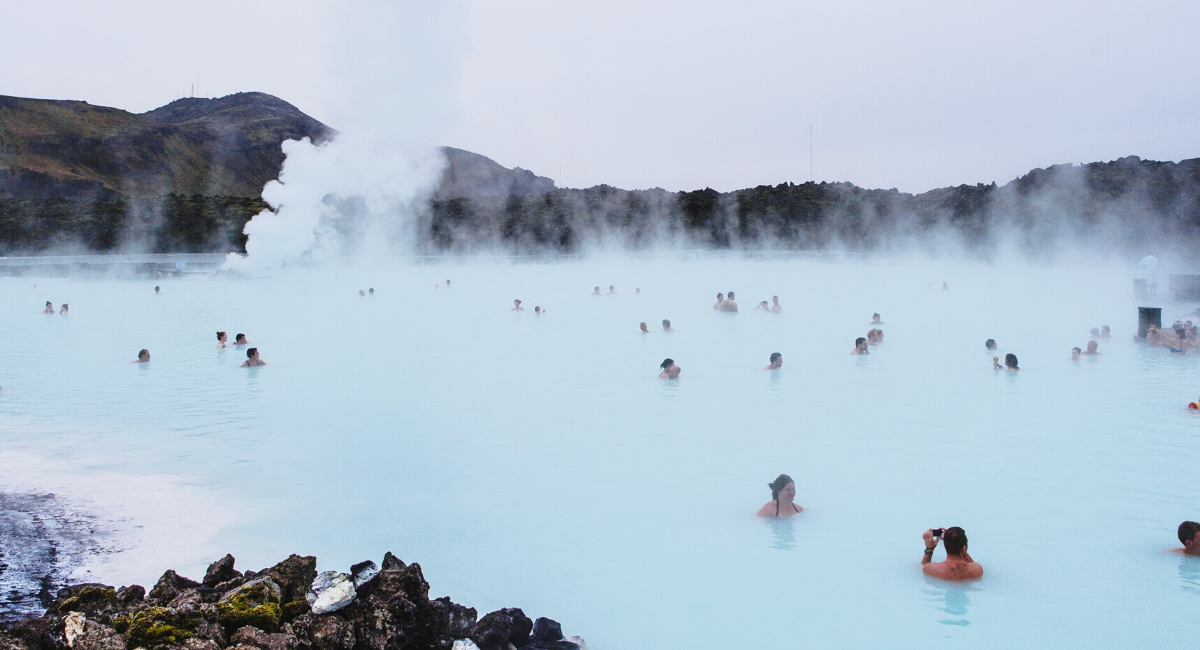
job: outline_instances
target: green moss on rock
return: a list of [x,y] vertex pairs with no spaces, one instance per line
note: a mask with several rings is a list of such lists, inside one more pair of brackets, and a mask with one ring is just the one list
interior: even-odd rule
[[281,618],[282,622],[289,622],[302,615],[310,612],[311,608],[306,598],[303,597],[284,604],[281,609]]
[[109,602],[115,602],[117,598],[115,589],[93,586],[86,586],[75,596],[67,599],[59,606],[59,612],[64,613],[75,611],[84,606],[91,604]]
[[268,632],[275,632],[279,626],[282,614],[280,603],[280,588],[267,577],[257,581],[249,583],[226,595],[217,605],[220,623],[227,631],[232,632],[246,625]]
[[161,645],[172,645],[181,643],[192,636],[199,622],[199,618],[196,614],[184,615],[165,607],[151,607],[135,613],[127,625],[129,638],[128,647],[151,647]]

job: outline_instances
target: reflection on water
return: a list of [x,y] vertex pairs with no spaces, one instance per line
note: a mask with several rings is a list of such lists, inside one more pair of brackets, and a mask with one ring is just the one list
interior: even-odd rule
[[1181,589],[1186,592],[1198,595],[1200,595],[1200,558],[1196,558],[1185,555],[1181,557],[1179,568],[1179,576],[1181,580]]
[[796,546],[796,541],[794,529],[795,517],[775,517],[764,519],[770,528],[773,535],[772,547],[779,550],[793,550]]
[[937,581],[929,578],[925,592],[928,596],[927,600],[934,609],[951,617],[937,619],[940,624],[965,628],[971,624],[967,617],[970,600],[967,592],[973,589],[966,584]]

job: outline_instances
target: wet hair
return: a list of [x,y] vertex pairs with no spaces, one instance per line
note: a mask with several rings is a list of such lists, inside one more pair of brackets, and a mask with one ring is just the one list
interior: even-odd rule
[[601,287],[597,286],[595,288],[594,286],[594,291],[599,291]]
[[1015,354],[1009,353],[1005,357],[1005,363],[1007,367],[1012,368],[1018,368],[1018,360]]
[[771,298],[775,301],[778,301],[778,296],[774,296]]
[[541,310],[540,306],[535,306],[535,312],[541,312]]
[[770,359],[769,359],[771,363],[775,363],[777,359],[781,358],[781,353],[777,352],[775,352],[770,355]]
[[722,293],[718,293],[717,296],[718,300],[723,300],[724,298],[724,294]]
[[872,319],[881,317],[879,316],[881,315],[877,312],[872,314]]
[[1108,325],[1104,325],[1101,329],[1105,332],[1111,332],[1111,330]]
[[244,340],[246,336],[242,333],[238,333],[235,337],[235,342],[239,340]]
[[671,324],[669,320],[665,318],[662,322],[662,324],[665,328],[669,328]]
[[785,474],[781,474],[772,482],[767,484],[772,492],[772,500],[778,499],[780,492],[790,483],[794,483],[793,479],[789,476]]
[[1197,532],[1200,531],[1200,523],[1189,521],[1184,521],[1179,525],[1177,533],[1179,539],[1181,543],[1193,540]]
[[674,360],[670,358],[666,358],[659,367],[665,370],[674,364]]
[[52,305],[51,301],[47,301],[46,304],[48,306],[52,306]]
[[642,321],[639,325],[639,326],[642,331],[646,331],[648,328],[647,323],[643,322]]
[[226,335],[227,334],[223,331],[217,331],[216,334],[217,340],[220,341],[222,337]]
[[1090,333],[1093,337],[1099,336],[1100,332],[1101,331],[1097,328],[1091,328]]
[[729,300],[733,300],[734,298],[734,293],[735,292],[732,291],[728,292],[727,296]]
[[945,549],[948,555],[960,555],[969,542],[964,530],[960,527],[955,526],[946,529],[943,534],[942,538]]
[[615,285],[610,285],[609,289],[612,290],[616,289],[615,288]]
[[149,353],[148,349],[141,349],[138,354],[138,358],[140,359],[144,356],[148,356],[150,354]]
[[376,291],[372,288],[369,288],[369,293],[372,294]]
[[991,350],[996,348],[996,343],[994,339],[990,339],[990,338],[985,341],[985,349]]
[[858,337],[855,341],[855,346],[857,347],[863,345],[861,344],[867,341],[867,339],[863,337]]
[[1077,352],[1082,352],[1081,348],[1077,347],[1073,347],[1072,350],[1072,351]]
[[160,287],[156,285],[154,288],[154,289],[156,293],[160,291]]
[[252,347],[247,350],[246,355],[248,359],[253,357],[258,351],[257,347]]

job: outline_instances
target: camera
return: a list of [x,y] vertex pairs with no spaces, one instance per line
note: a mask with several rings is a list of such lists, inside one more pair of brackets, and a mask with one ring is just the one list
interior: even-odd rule
[[940,538],[943,534],[945,529],[941,528],[932,528],[932,534],[934,538]]

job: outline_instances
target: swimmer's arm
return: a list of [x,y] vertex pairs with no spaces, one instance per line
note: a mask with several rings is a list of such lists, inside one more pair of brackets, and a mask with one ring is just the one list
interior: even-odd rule
[[927,529],[922,536],[924,542],[925,550],[921,561],[922,565],[929,565],[932,561],[932,554],[930,551],[936,548],[939,539],[933,536],[932,529]]
[[760,517],[769,517],[773,516],[773,512],[774,500],[766,504],[758,511],[757,516]]

